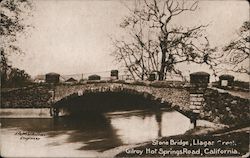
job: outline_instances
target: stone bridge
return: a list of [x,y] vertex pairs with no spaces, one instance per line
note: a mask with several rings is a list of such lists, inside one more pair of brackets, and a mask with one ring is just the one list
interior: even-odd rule
[[[140,84],[118,83],[90,83],[86,84],[82,84],[68,85],[67,84],[55,86],[53,94],[52,105],[55,108],[59,109],[63,107],[62,104],[64,101],[78,98],[87,94],[99,93],[116,92],[133,95],[141,96],[144,98],[157,103],[164,107],[172,108],[176,110],[189,117],[192,112],[192,106],[190,106],[190,89],[183,84],[180,85],[170,84],[163,86],[156,86],[149,84]],[[197,101],[203,101],[202,100]]]

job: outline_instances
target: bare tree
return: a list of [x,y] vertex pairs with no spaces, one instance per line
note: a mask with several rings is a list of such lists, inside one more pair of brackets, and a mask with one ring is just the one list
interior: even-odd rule
[[225,57],[224,63],[225,63],[229,66],[231,71],[235,72],[244,73],[250,74],[249,65],[250,44],[250,21],[245,21],[247,22],[244,22],[239,31],[237,34],[239,36],[234,40],[232,40],[229,44],[224,47]]
[[131,15],[124,18],[121,27],[125,29],[128,35],[121,40],[113,40],[113,44],[116,48],[113,54],[118,62],[122,62],[134,78],[139,78],[143,80],[150,72],[155,71],[159,73],[159,80],[163,80],[166,76],[167,72],[171,73],[182,74],[182,72],[177,69],[176,65],[185,62],[191,62],[201,64],[208,64],[212,69],[216,64],[215,59],[219,56],[214,54],[216,48],[210,48],[209,42],[204,32],[207,25],[201,25],[190,28],[185,28],[181,26],[175,26],[172,21],[180,15],[190,11],[195,11],[198,5],[198,2],[188,2],[171,0],[159,1],[158,0],[150,1],[145,0],[143,1],[138,1],[137,5],[134,9],[130,9]]

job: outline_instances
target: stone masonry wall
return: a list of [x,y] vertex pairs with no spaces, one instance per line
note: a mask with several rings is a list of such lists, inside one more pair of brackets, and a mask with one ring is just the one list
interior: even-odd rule
[[204,112],[200,114],[202,118],[212,121],[212,122],[226,124],[230,126],[249,124],[250,120],[249,101],[248,99],[244,99],[236,96],[233,96],[227,93],[220,93],[216,90],[208,89],[205,92],[204,97],[205,99]]
[[41,108],[50,107],[49,101],[51,97],[50,92],[49,94],[50,88],[47,86],[35,86],[33,87],[28,87],[22,88],[15,90],[3,92],[1,92],[1,108]]

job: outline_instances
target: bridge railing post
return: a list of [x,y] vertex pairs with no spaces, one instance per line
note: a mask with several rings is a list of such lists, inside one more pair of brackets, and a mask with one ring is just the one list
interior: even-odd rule
[[191,123],[196,127],[197,123],[196,123],[198,118],[200,117],[201,113],[203,113],[204,104],[205,104],[204,94],[207,88],[209,81],[210,74],[203,72],[197,72],[195,73],[190,74],[190,101],[189,99],[190,103],[189,109],[191,110],[191,114],[190,119]]
[[49,102],[50,106],[50,116],[54,117],[58,117],[59,115],[59,109],[55,107],[54,108],[55,98],[55,88],[53,84],[52,87],[53,85],[52,90],[49,91],[49,93],[51,97]]

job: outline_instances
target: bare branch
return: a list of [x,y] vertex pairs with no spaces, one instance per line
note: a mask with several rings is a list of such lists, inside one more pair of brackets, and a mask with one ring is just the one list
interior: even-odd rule
[[[201,25],[190,28],[176,27],[171,26],[171,21],[181,14],[191,11],[195,11],[198,6],[197,0],[190,4],[183,1],[176,1],[172,0],[160,1],[154,0],[152,1],[144,0],[144,3],[140,5],[140,7],[130,13],[132,15],[126,18],[124,27],[122,27],[128,31],[130,41],[121,40],[122,46],[122,52],[129,63],[128,65],[132,65],[131,71],[139,76],[143,76],[146,75],[152,71],[158,71],[160,75],[159,78],[161,80],[165,78],[166,71],[167,72],[181,73],[175,69],[175,65],[184,62],[191,62],[199,64],[207,64],[212,68],[218,64],[214,61],[219,57],[212,54],[216,52],[216,48],[210,48],[209,40],[205,37],[204,30],[209,25]],[[145,38],[145,34],[151,34],[151,37]]]

